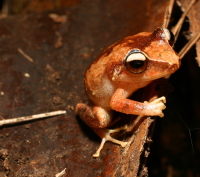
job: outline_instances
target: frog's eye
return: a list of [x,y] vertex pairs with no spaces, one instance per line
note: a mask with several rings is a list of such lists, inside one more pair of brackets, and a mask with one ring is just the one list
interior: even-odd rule
[[145,54],[138,49],[133,49],[135,50],[132,50],[128,53],[126,57],[125,56],[124,64],[126,68],[126,69],[135,74],[138,74],[144,71],[147,67],[148,58],[147,58]]
[[167,39],[170,45],[172,46],[174,43],[175,38],[173,33],[169,30],[167,29],[163,29],[164,32],[166,37],[167,37]]

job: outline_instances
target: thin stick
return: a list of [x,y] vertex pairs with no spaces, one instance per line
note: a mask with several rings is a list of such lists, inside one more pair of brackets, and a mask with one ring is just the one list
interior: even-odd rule
[[198,33],[192,38],[188,41],[188,42],[181,50],[178,54],[181,60],[184,56],[190,49],[198,40],[200,37],[200,32]]
[[20,117],[16,118],[1,120],[0,121],[0,126],[10,124],[14,124],[27,121],[33,120],[40,119],[53,116],[64,114],[66,114],[66,111],[60,110],[58,111],[56,111],[44,113],[38,114],[27,116]]
[[66,167],[64,170],[57,174],[56,175],[55,177],[60,177],[64,175],[66,171]]
[[172,12],[175,0],[170,0],[169,5],[166,10],[165,13],[163,24],[162,26],[164,26],[162,27],[168,29],[169,24]]
[[35,61],[34,60],[20,49],[21,48],[18,48],[18,52],[22,55],[28,60],[31,62]]
[[185,11],[182,15],[175,27],[172,29],[172,32],[175,36],[176,39],[178,35],[183,23],[186,16],[193,5],[196,1],[197,0],[192,0]]

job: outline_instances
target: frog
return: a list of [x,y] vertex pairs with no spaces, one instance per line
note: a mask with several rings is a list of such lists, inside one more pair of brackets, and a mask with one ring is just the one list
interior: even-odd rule
[[127,125],[114,129],[109,129],[110,125],[117,119],[113,116],[115,111],[120,113],[143,116],[157,116],[162,117],[164,116],[163,111],[166,107],[165,105],[166,101],[165,95],[150,102],[146,101],[142,102],[131,100],[130,96],[139,89],[145,87],[157,79],[169,76],[177,70],[180,66],[180,58],[173,48],[174,36],[168,29],[158,27],[152,32],[141,32],[135,35],[126,37],[116,42],[104,50],[100,54],[92,63],[86,71],[84,78],[85,89],[90,101],[89,103],[78,103],[75,108],[75,113],[101,138],[101,142],[100,146],[93,157],[99,157],[101,151],[106,141],[110,141],[123,147],[127,146],[127,142],[117,140],[111,136],[112,133],[127,129]]

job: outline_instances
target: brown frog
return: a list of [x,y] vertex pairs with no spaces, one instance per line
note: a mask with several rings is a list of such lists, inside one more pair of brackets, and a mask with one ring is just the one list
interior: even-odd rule
[[92,101],[89,105],[81,103],[77,104],[75,111],[87,125],[93,129],[102,139],[102,143],[97,151],[93,156],[98,157],[101,149],[106,141],[111,141],[125,147],[127,143],[115,139],[110,136],[111,133],[126,129],[126,127],[119,128],[114,130],[106,129],[114,121],[113,110],[123,113],[128,114],[152,116],[157,116],[164,117],[162,110],[166,108],[164,104],[166,101],[165,97],[161,97],[151,102],[145,102],[143,103],[128,99],[135,91],[147,85],[157,79],[171,74],[177,70],[180,65],[180,61],[179,57],[173,49],[172,47],[173,41],[173,34],[167,29],[158,28],[152,33],[144,32],[131,36],[125,38],[115,43],[103,51],[100,55],[91,65],[86,71],[84,80],[87,94]]

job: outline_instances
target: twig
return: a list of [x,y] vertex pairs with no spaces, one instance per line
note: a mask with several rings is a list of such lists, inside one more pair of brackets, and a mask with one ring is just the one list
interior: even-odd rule
[[60,177],[64,175],[66,171],[66,167],[64,170],[57,174],[56,175],[55,177]]
[[21,48],[18,48],[18,52],[22,55],[28,60],[31,62],[35,61],[34,60],[20,49]]
[[27,121],[39,119],[53,116],[64,114],[66,114],[66,111],[60,110],[58,111],[56,111],[44,113],[38,114],[27,116],[20,117],[16,118],[1,120],[0,121],[0,126],[10,124],[14,124]]
[[172,12],[174,4],[174,1],[176,0],[170,0],[169,4],[165,12],[165,14],[163,24],[163,28],[169,29],[168,28],[169,24]]
[[179,34],[179,32],[181,28],[185,18],[187,15],[189,11],[193,5],[196,1],[197,0],[192,0],[185,11],[182,15],[178,22],[172,30],[173,34],[174,34],[176,39],[177,39],[177,37]]
[[199,40],[200,36],[200,32],[198,33],[192,38],[188,41],[188,42],[181,50],[178,54],[180,56],[181,60],[184,56],[196,42]]

